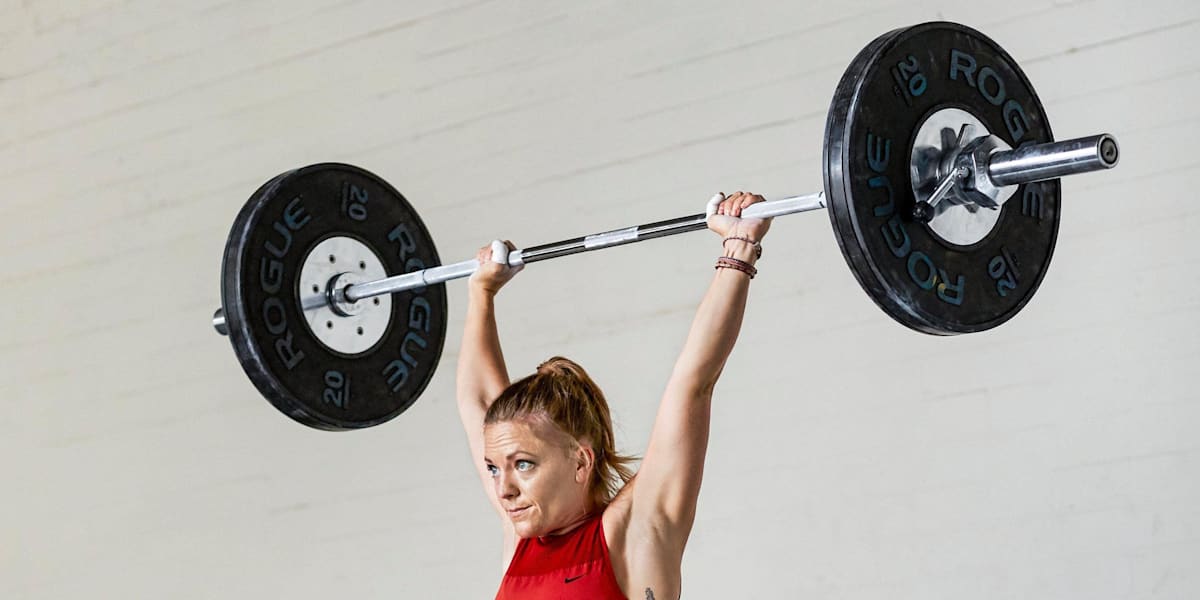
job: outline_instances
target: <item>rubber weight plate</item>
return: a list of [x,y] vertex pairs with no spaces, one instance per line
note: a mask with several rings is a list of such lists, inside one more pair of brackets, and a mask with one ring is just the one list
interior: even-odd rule
[[1022,185],[1005,205],[990,232],[966,247],[947,242],[911,217],[914,200],[910,171],[911,152],[916,134],[928,116],[951,107],[968,112],[1011,146],[1054,141],[1045,112],[1030,83],[1013,59],[995,42],[973,29],[955,23],[935,22],[892,31],[877,38],[859,53],[840,80],[827,118],[824,154],[825,188],[834,232],[845,258],[862,287],[887,314],[908,327],[930,334],[949,335],[987,330],[1012,318],[1031,298],[1045,274],[1054,247],[1059,223],[1060,189],[1058,180]]
[[336,237],[351,238],[363,244],[378,257],[389,275],[440,265],[436,247],[417,213],[399,192],[374,174],[350,165],[328,163],[313,165],[279,175],[254,192],[236,218],[224,252],[222,275],[222,302],[231,341],[241,365],[260,393],[282,412],[305,425],[326,430],[344,430],[368,427],[390,420],[411,406],[431,379],[440,358],[446,334],[447,301],[443,283],[392,295],[390,320],[380,340],[367,349],[350,355],[328,348],[312,332],[301,307],[300,266],[311,250],[324,240]]

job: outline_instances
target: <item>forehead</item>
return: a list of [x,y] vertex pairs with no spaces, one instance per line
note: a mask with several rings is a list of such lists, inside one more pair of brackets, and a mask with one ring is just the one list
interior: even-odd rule
[[484,429],[485,451],[489,458],[502,459],[509,454],[518,451],[523,451],[535,454],[543,453],[546,449],[559,445],[561,434],[551,425],[541,419],[499,422],[487,425]]

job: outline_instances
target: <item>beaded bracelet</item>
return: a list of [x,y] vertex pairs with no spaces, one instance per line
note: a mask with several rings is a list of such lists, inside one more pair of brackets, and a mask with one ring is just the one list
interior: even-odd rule
[[759,242],[746,237],[738,236],[731,236],[723,239],[723,248],[726,242],[732,240],[738,240],[746,242],[754,246],[756,253],[756,259],[760,259],[762,255],[762,248]]
[[754,266],[744,261],[728,257],[719,257],[714,269],[728,268],[737,270],[746,273],[752,279],[756,276],[757,270]]

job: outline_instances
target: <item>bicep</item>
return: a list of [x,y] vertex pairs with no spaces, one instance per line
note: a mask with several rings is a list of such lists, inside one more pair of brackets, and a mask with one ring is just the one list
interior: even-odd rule
[[633,503],[638,511],[660,521],[661,525],[686,536],[693,521],[703,473],[710,426],[712,388],[693,380],[673,377],[665,390],[638,475],[640,482],[635,490]]

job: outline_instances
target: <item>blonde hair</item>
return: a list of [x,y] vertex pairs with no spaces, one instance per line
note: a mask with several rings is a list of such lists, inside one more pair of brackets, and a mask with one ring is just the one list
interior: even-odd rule
[[545,418],[579,443],[584,440],[589,442],[595,454],[594,469],[589,487],[592,500],[597,507],[607,505],[625,483],[633,477],[634,472],[629,466],[639,458],[616,454],[612,423],[608,404],[601,390],[580,365],[564,357],[555,356],[540,364],[536,372],[510,385],[489,407],[483,425],[530,418]]

